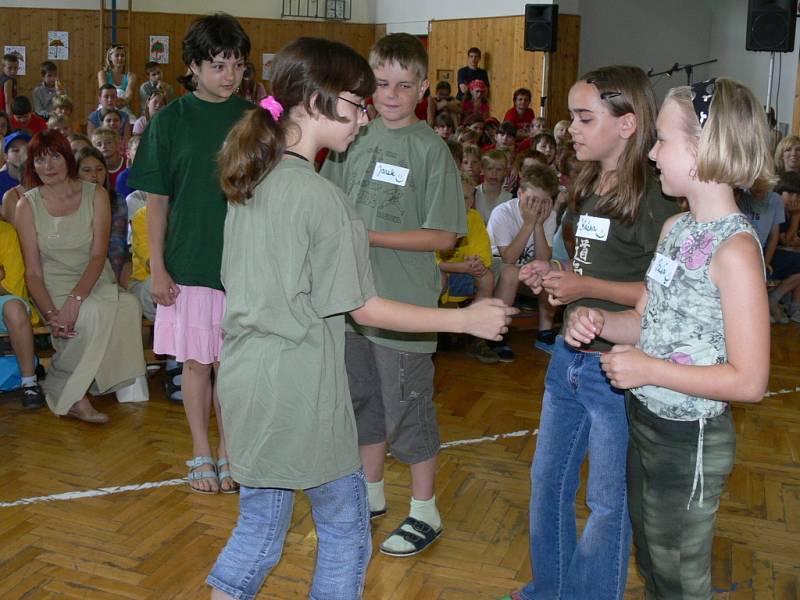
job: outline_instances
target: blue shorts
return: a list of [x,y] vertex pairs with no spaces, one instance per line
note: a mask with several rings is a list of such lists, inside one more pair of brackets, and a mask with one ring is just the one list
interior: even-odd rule
[[448,295],[452,297],[470,297],[475,295],[476,291],[475,277],[466,273],[450,273],[448,276]]
[[29,316],[31,314],[31,310],[29,305],[24,299],[11,294],[7,294],[0,296],[0,333],[8,333],[8,329],[4,320],[3,312],[3,308],[6,303],[12,300],[17,300],[23,303]]

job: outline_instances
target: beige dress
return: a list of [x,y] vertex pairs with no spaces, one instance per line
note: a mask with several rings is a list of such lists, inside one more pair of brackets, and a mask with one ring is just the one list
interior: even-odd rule
[[[141,309],[137,299],[117,286],[108,260],[89,296],[82,301],[75,329],[78,335],[70,339],[52,337],[55,353],[42,386],[49,406],[54,413],[63,415],[88,392],[95,394],[109,393],[126,386],[145,373],[145,366],[141,335]],[[56,307],[62,306],[85,270],[91,255],[95,185],[83,181],[81,201],[77,210],[70,215],[54,217],[47,211],[38,188],[25,193],[33,214],[45,285]]]

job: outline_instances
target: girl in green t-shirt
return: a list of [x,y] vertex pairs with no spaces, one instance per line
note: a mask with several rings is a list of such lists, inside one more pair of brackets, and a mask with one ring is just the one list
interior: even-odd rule
[[369,261],[368,232],[340,189],[314,172],[313,159],[321,147],[344,152],[368,120],[363,100],[375,90],[375,78],[367,62],[349,47],[324,39],[300,38],[280,51],[274,61],[272,93],[232,128],[220,152],[220,179],[229,204],[225,227],[222,274],[227,300],[218,387],[233,476],[241,485],[240,518],[208,578],[213,598],[254,597],[273,566],[278,562],[291,517],[294,490],[304,490],[311,503],[319,545],[310,598],[360,598],[371,550],[368,502],[345,366],[345,314],[349,313],[360,324],[408,332],[457,331],[500,340],[514,311],[498,300],[486,300],[459,311],[417,307],[376,297]]

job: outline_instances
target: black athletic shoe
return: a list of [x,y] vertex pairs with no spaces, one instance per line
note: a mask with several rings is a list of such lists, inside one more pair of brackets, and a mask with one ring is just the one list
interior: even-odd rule
[[46,405],[45,395],[38,383],[31,386],[22,387],[22,398],[21,400],[23,408],[28,409],[39,409]]

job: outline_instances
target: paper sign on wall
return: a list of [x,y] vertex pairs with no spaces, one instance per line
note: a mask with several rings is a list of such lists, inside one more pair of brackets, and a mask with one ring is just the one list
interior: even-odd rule
[[161,64],[169,64],[169,36],[149,36],[149,60]]
[[21,76],[26,74],[26,46],[21,46],[5,45],[4,48],[4,54],[12,54],[17,56],[19,60],[19,66],[17,74]]
[[271,54],[264,53],[262,56],[262,79],[266,81],[271,80],[271,76],[273,61],[276,54]]
[[64,31],[48,31],[47,37],[48,43],[48,51],[47,55],[49,60],[68,60],[69,56],[69,33]]

